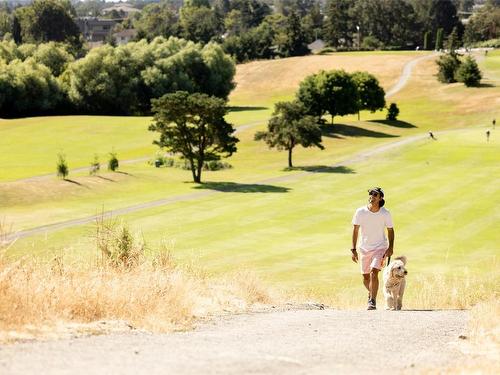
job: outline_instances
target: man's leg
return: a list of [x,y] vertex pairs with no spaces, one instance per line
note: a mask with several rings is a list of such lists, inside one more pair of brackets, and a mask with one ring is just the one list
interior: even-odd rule
[[379,270],[375,268],[372,268],[371,271],[370,276],[369,289],[370,295],[373,300],[376,300],[379,284],[378,276]]
[[363,278],[363,283],[367,290],[370,292],[370,274],[362,274]]

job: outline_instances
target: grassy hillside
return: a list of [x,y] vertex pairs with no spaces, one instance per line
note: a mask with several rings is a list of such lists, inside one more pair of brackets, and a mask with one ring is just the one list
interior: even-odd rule
[[[203,191],[211,193],[193,200],[184,200],[159,207],[135,212],[122,217],[134,231],[141,231],[153,248],[163,239],[173,242],[174,256],[182,262],[199,261],[210,270],[217,273],[240,267],[254,270],[269,280],[291,288],[309,289],[327,295],[332,291],[359,289],[358,269],[349,259],[351,220],[354,209],[366,203],[368,186],[382,185],[387,193],[388,208],[393,212],[396,225],[396,252],[408,255],[410,272],[422,276],[461,276],[496,283],[495,231],[493,226],[498,222],[500,142],[494,131],[488,144],[484,133],[494,117],[500,118],[500,92],[494,81],[494,73],[500,65],[493,52],[481,63],[488,79],[484,87],[468,89],[459,84],[441,85],[435,80],[435,64],[431,61],[419,63],[407,87],[391,99],[401,108],[400,123],[384,123],[385,113],[362,113],[362,122],[353,115],[335,119],[335,125],[325,132],[325,151],[297,149],[293,157],[298,170],[286,171],[286,154],[268,149],[263,143],[252,141],[255,131],[264,128],[274,100],[292,97],[300,78],[320,68],[340,68],[375,71],[386,89],[394,83],[404,63],[414,58],[414,53],[367,54],[361,53],[288,59],[250,63],[238,67],[238,87],[231,96],[232,113],[229,118],[237,125],[252,124],[239,132],[239,150],[229,161],[235,168],[223,171],[206,173],[202,176],[206,183],[201,185],[190,183],[190,172],[177,169],[156,169],[142,163],[123,166],[124,174],[102,174],[101,178],[85,176],[84,172],[69,175],[77,184],[51,178],[0,183],[0,201],[5,219],[17,230],[92,215],[100,211]],[[12,120],[0,123],[0,131],[21,143],[23,139],[33,143],[25,147],[34,153],[21,152],[2,137],[2,165],[7,166],[2,177],[4,181],[52,171],[59,143],[57,139],[71,123],[46,118],[37,120]],[[123,158],[152,155],[156,151],[150,144],[154,136],[145,130],[150,119],[91,118],[84,121],[89,127],[75,125],[74,129],[75,153],[64,150],[76,166],[87,165],[95,152],[106,153],[112,144]],[[19,240],[9,251],[14,255],[31,252],[48,255],[66,248],[68,256],[87,256],[95,251],[91,240],[92,224]],[[349,161],[358,153],[427,132],[433,129],[439,140],[422,138],[366,159]],[[46,145],[37,150],[32,133],[46,140]],[[38,162],[29,169],[18,168],[32,159]],[[104,132],[95,139],[90,135],[97,126]]]

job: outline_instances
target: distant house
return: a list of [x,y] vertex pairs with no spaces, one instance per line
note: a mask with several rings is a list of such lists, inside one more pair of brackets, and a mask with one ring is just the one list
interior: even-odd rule
[[324,41],[320,39],[316,39],[315,41],[311,43],[307,46],[312,53],[317,53],[321,51],[326,45]]
[[130,5],[126,4],[115,4],[107,8],[102,9],[102,14],[104,15],[112,13],[114,11],[119,14],[126,18],[127,17],[128,17],[132,14],[140,11],[139,9],[135,8]]
[[105,19],[101,19],[89,17],[85,17],[81,18],[77,18],[76,22],[86,42],[101,42],[105,40],[111,34],[113,27],[117,24],[117,20]]
[[121,45],[126,44],[132,40],[134,39],[137,34],[137,30],[135,29],[127,29],[113,34],[113,38],[114,37],[117,44],[117,45]]

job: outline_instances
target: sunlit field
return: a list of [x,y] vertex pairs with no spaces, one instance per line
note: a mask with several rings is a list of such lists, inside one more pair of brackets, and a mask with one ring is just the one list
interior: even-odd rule
[[[349,71],[367,70],[378,76],[386,91],[395,83],[405,63],[421,55],[412,52],[376,54],[355,53],[255,62],[238,66],[237,87],[230,99],[232,111],[227,118],[240,128],[238,152],[228,160],[233,168],[215,172],[204,172],[202,185],[191,183],[191,172],[175,168],[154,168],[144,160],[121,166],[121,173],[105,173],[91,178],[86,171],[69,173],[70,182],[51,177],[27,180],[17,179],[54,173],[57,153],[65,152],[70,168],[87,167],[96,152],[105,164],[107,153],[114,148],[122,160],[140,158],[153,159],[157,150],[151,143],[155,135],[146,130],[151,118],[81,117],[0,120],[1,175],[0,198],[3,220],[15,230],[24,230],[61,221],[87,217],[106,211],[171,198],[157,207],[138,209],[119,217],[134,232],[140,232],[149,246],[155,249],[162,240],[171,241],[173,258],[181,264],[194,262],[216,276],[238,269],[250,270],[271,285],[311,295],[338,305],[355,306],[364,303],[364,293],[353,293],[361,288],[358,268],[349,259],[352,214],[356,208],[366,203],[368,186],[383,186],[395,221],[396,254],[407,254],[409,273],[408,306],[421,307],[431,301],[435,307],[462,307],[481,299],[491,289],[498,293],[496,224],[499,219],[500,139],[495,128],[488,143],[485,134],[493,118],[500,118],[500,93],[495,76],[500,64],[495,51],[479,62],[486,75],[483,87],[466,89],[462,84],[442,85],[435,79],[436,67],[432,59],[417,65],[407,86],[387,101],[397,103],[401,110],[398,123],[385,123],[385,112],[361,113],[361,122],[356,116],[336,117],[324,137],[325,150],[297,148],[294,152],[294,170],[286,170],[286,155],[253,140],[254,132],[264,129],[275,100],[291,99],[301,78],[320,69],[343,68]],[[69,259],[91,258],[97,253],[92,239],[93,223],[19,239],[6,253],[12,258],[32,253],[41,259],[49,259],[62,252]],[[404,140],[402,145],[378,152],[367,158],[356,157],[361,153]],[[456,283],[455,295],[446,300],[432,298],[432,290],[444,292]],[[436,134],[437,142],[425,136],[430,129]]]

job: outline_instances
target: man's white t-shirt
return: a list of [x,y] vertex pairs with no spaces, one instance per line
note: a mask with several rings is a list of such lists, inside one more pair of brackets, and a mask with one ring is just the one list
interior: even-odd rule
[[391,215],[389,211],[382,206],[377,212],[371,212],[366,205],[357,209],[353,217],[352,222],[353,225],[359,225],[361,230],[361,236],[360,249],[367,251],[386,248],[388,247],[388,241],[386,235],[386,228],[393,228],[393,224]]

